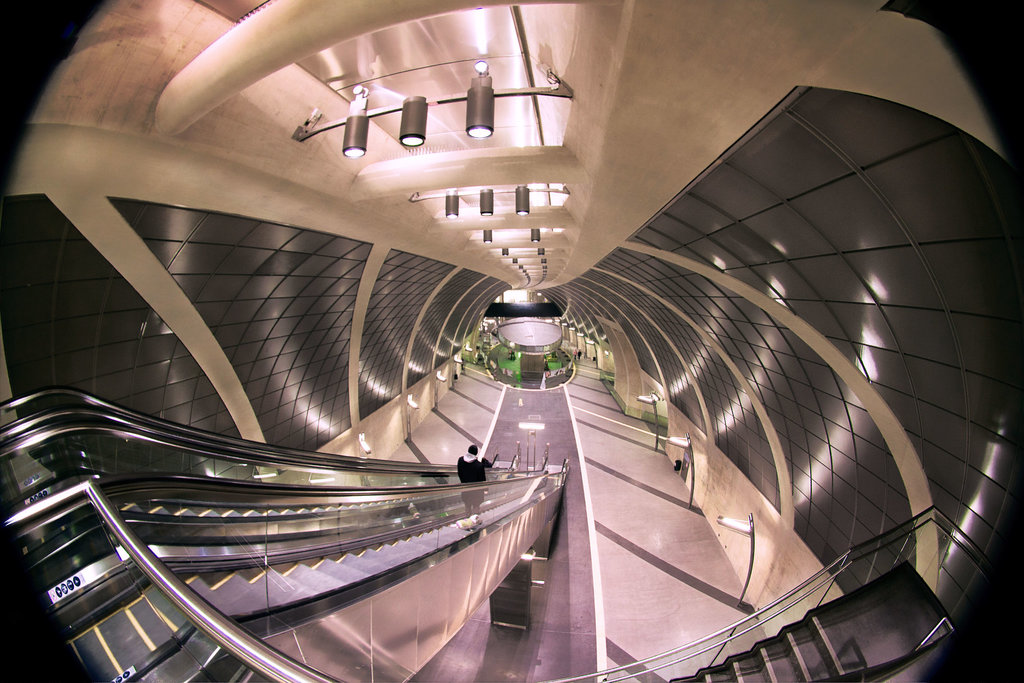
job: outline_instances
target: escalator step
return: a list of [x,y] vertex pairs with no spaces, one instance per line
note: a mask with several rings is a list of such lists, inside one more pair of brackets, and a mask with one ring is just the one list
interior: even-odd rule
[[262,567],[254,567],[246,569],[236,570],[235,573],[238,577],[250,584],[254,583],[266,573],[266,569]]

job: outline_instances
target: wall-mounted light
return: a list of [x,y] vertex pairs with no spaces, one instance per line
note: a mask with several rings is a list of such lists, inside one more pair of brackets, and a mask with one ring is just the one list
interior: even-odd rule
[[[691,444],[690,436],[687,432],[684,436],[671,436],[666,439],[667,443],[683,449],[683,461],[677,461],[677,466],[681,468],[682,462],[685,462],[690,476],[688,509],[692,509],[695,484],[695,464],[692,455],[689,451]],[[685,478],[686,472],[681,475]],[[608,352],[606,349],[605,353],[607,356]]]
[[427,117],[427,102],[424,96],[409,96],[403,102],[399,141],[406,147],[416,147],[422,145],[425,141]]
[[471,85],[467,93],[466,118],[466,133],[471,137],[479,139],[489,137],[494,133],[494,92],[487,62],[480,59],[474,66],[477,76],[473,78]]
[[540,242],[541,238],[541,232],[539,228],[531,228],[531,242],[535,243]]
[[653,406],[654,414],[654,428],[655,439],[654,450],[657,451],[659,444],[659,421],[657,408],[657,404],[660,399],[653,391],[651,394],[635,397],[642,403],[648,404]]
[[367,148],[368,128],[369,121],[366,111],[368,96],[368,90],[363,86],[357,86],[354,90],[355,98],[350,104],[349,115],[346,121],[343,143],[343,155],[349,158],[358,158],[364,156]]
[[418,409],[419,407],[418,403],[414,400],[412,394],[407,394],[407,403],[410,407],[414,409]]
[[483,241],[486,245],[492,243],[493,239],[492,230],[486,229],[481,232],[483,232]]
[[741,520],[719,516],[717,519],[718,524],[750,538],[750,551],[747,576],[736,606],[741,605],[750,581],[755,554],[755,528],[753,515],[749,512],[747,520]]
[[360,447],[366,455],[370,455],[372,451],[366,440],[365,433],[358,433],[358,440]]
[[752,515],[750,515],[747,520],[740,520],[732,518],[727,518],[719,515],[716,522],[720,525],[747,536],[751,534],[753,528]]
[[445,198],[445,213],[447,218],[452,219],[457,218],[459,214],[459,197],[458,192],[454,190],[447,191]]
[[439,369],[436,373],[436,377],[439,381],[444,382],[448,381],[447,380],[446,376]]
[[525,185],[520,185],[516,187],[515,194],[515,199],[516,213],[521,216],[529,215],[530,211],[530,205],[529,188]]
[[677,446],[681,448],[689,448],[691,444],[690,438],[688,433],[683,436],[671,436],[667,438],[667,442],[673,445]]
[[480,192],[479,203],[480,211],[480,215],[485,216],[489,216],[493,215],[494,209],[494,189],[482,189]]

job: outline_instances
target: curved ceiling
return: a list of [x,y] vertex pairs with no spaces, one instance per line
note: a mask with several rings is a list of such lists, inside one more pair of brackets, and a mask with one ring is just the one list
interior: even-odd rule
[[[677,407],[736,464],[823,560],[934,503],[993,555],[1011,532],[1021,450],[1022,363],[1021,192],[990,113],[943,36],[927,24],[865,2],[611,0],[517,5],[425,0],[395,2],[284,0],[270,3],[119,0],[101,4],[50,81],[30,119],[6,189],[3,217],[2,324],[10,383],[17,392],[50,383],[71,383],[187,423],[306,448],[322,446],[431,373],[452,354],[495,296],[506,287],[542,288],[592,340],[614,339]],[[498,97],[495,136],[477,141],[464,135],[464,96],[477,59],[487,59]],[[343,126],[306,136],[348,116],[355,85],[368,88],[371,120],[365,157],[342,156]],[[401,101],[412,94],[430,99],[426,145],[410,151],[396,140]],[[531,214],[515,216],[512,190],[531,187]],[[479,189],[495,188],[495,216],[479,216]],[[445,194],[462,194],[458,218],[445,217]],[[509,91],[560,86],[573,97]]]

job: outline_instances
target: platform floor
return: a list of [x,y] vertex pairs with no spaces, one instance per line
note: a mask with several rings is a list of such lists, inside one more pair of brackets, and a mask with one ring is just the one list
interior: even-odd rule
[[[744,615],[735,606],[742,584],[726,558],[715,529],[701,513],[687,509],[689,491],[662,450],[654,451],[653,426],[623,414],[593,368],[582,367],[571,383],[545,392],[518,390],[495,383],[481,370],[468,365],[454,385],[393,458],[453,465],[470,443],[485,444],[488,459],[497,449],[499,461],[510,460],[518,439],[525,454],[528,436],[517,427],[521,419],[545,423],[536,436],[538,460],[549,442],[551,465],[568,456],[571,466],[563,510],[548,561],[537,563],[531,610],[531,627],[525,630],[490,624],[489,604],[484,603],[457,635],[412,680],[422,682],[540,681],[583,674],[635,661],[694,640],[734,622]],[[646,673],[634,680],[663,681],[668,674]]]

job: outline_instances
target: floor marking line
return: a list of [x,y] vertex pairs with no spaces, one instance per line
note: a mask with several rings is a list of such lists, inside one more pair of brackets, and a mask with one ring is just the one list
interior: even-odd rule
[[499,396],[497,408],[493,413],[491,422],[485,439],[481,447],[481,451],[485,457],[492,438],[495,427],[505,398],[508,385],[503,384],[501,388],[501,392]]
[[649,494],[688,510],[686,502],[654,487],[637,480],[591,458],[589,465],[636,487]]
[[719,602],[743,614],[751,614],[753,610],[737,606],[737,597],[697,578],[645,549],[597,521],[596,526],[601,535],[647,563],[680,582]]
[[657,672],[646,669],[643,665],[631,664],[633,665],[626,664],[630,662],[636,662],[637,658],[627,652],[610,639],[607,640],[608,647],[611,658],[616,661],[621,662],[620,666],[626,666],[625,671],[648,683],[667,683],[666,679]]
[[586,464],[586,460],[582,447],[576,423],[575,410],[569,397],[567,385],[562,386],[568,408],[579,458],[585,506],[592,567],[595,607],[596,665],[598,671],[608,668],[605,619],[603,595],[597,546],[597,534]]
[[608,421],[613,423],[642,433],[648,436],[653,436],[653,433],[647,429],[642,429],[599,414],[582,408],[576,408],[581,412],[583,412]]
[[489,413],[493,412],[496,408],[490,407],[465,393],[453,387],[450,392],[481,408]]
[[466,430],[460,425],[444,414],[436,407],[431,411],[437,415],[440,419],[453,429],[472,443],[477,443],[477,438]]

